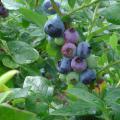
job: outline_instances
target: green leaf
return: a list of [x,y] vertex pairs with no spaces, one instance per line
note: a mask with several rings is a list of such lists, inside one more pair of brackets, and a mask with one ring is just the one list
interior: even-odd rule
[[3,65],[9,68],[13,68],[12,69],[20,67],[18,66],[20,65],[16,63],[8,56],[7,56],[3,58],[2,61]]
[[48,85],[47,80],[46,78],[38,76],[27,76],[25,79],[23,86],[23,88],[27,88],[28,87],[30,91],[34,91],[32,92],[37,93],[42,94],[42,95],[47,97],[48,96],[52,96],[53,94],[54,87],[53,89],[53,87]]
[[50,43],[49,41],[46,47],[46,50],[49,56],[56,57],[59,55],[60,56],[59,52],[60,50],[58,46],[54,44],[56,43],[52,42],[54,41],[50,41]]
[[116,104],[120,109],[120,104],[116,102],[118,101],[116,100],[119,100],[120,98],[119,93],[120,95],[120,88],[119,87],[117,88],[112,87],[114,88],[109,88],[106,94],[105,99],[106,103],[110,106],[114,106]]
[[35,61],[39,58],[39,54],[38,51],[37,51],[28,44],[24,42],[18,41],[10,41],[12,42],[8,42],[8,46],[10,51],[12,55],[13,60],[17,63],[20,64],[27,64],[31,63]]
[[17,70],[11,70],[7,72],[1,76],[0,77],[0,86],[7,83],[15,74],[19,73],[19,71]]
[[115,50],[117,49],[118,41],[118,37],[116,33],[113,33],[111,37],[110,38],[109,43],[111,47]]
[[98,97],[84,89],[78,88],[70,88],[72,89],[68,89],[67,92],[72,95],[79,99],[84,101],[88,103],[97,107],[98,108],[102,109],[102,104],[103,106],[102,102]]
[[16,99],[22,98],[26,98],[28,95],[29,88],[16,88],[12,89],[8,89],[10,90],[5,92],[0,93],[0,103],[5,103],[3,102],[10,101]]
[[91,115],[96,113],[97,109],[96,107],[90,104],[89,103],[82,100],[80,100],[73,103],[71,103],[66,107],[64,107],[60,109],[56,110],[50,114],[52,115],[67,116],[72,116],[77,115],[82,116],[87,115]]
[[116,24],[120,25],[120,13],[119,15],[120,9],[120,4],[112,4],[112,5],[105,9],[100,13],[104,16],[105,16],[106,19],[110,22],[114,24]]
[[36,120],[36,115],[32,113],[26,111],[20,110],[17,109],[10,106],[6,104],[1,104],[0,107],[0,119],[3,120]]
[[71,8],[74,8],[76,1],[77,0],[68,0],[68,3]]
[[41,13],[38,13],[29,9],[25,8],[21,8],[20,7],[19,12],[24,15],[24,17],[30,21],[31,21],[40,27],[44,25],[47,19],[47,17]]
[[22,4],[16,2],[16,0],[1,0],[5,7],[10,10],[16,10],[23,6]]

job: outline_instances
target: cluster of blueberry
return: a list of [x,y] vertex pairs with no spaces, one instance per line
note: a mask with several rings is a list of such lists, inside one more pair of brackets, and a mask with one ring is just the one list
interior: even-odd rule
[[4,18],[8,16],[8,11],[3,5],[1,1],[1,0],[0,1],[0,16]]
[[[55,38],[56,43],[60,45],[62,45],[61,52],[63,56],[63,58],[58,62],[57,66],[57,70],[62,74],[67,74],[68,77],[66,78],[71,82],[80,81],[85,84],[89,84],[95,80],[96,78],[96,72],[94,68],[96,67],[96,59],[94,55],[91,55],[91,48],[89,43],[84,41],[79,42],[79,37],[80,39],[79,33],[73,28],[65,28],[65,26],[61,19],[58,15],[55,15],[54,18],[51,19],[47,21],[44,27],[45,33],[49,35],[50,37]],[[50,0],[46,0],[43,4],[43,7],[45,11],[49,14],[54,14],[56,13],[54,9],[52,7]],[[56,2],[56,4],[59,8],[60,6],[60,4]],[[72,78],[74,79],[71,79]],[[73,81],[70,81],[71,80]]]

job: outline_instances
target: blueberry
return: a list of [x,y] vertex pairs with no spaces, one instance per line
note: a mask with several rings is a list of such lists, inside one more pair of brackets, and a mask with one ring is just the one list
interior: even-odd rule
[[78,33],[74,28],[69,28],[71,29],[67,29],[64,33],[64,36],[65,42],[77,43],[79,38],[79,34]]
[[95,58],[98,58],[94,55],[90,55],[87,59],[87,63],[89,68],[93,69],[97,67],[97,59]]
[[[45,12],[52,15],[53,14],[57,13],[56,12],[53,8],[50,0],[45,0],[43,3],[42,7]],[[60,8],[60,3],[56,1],[55,2],[58,8]]]
[[74,57],[76,54],[76,46],[72,43],[65,43],[62,48],[61,51],[64,56],[70,58]]
[[80,77],[80,81],[85,84],[90,84],[92,82],[96,79],[96,74],[95,70],[89,69],[87,69],[87,70],[82,73],[81,73]]
[[57,37],[62,37],[64,33],[65,28],[64,25],[59,16],[56,15],[53,19],[48,20],[45,25],[44,28],[45,33],[54,38],[56,37],[59,38]]
[[80,57],[77,56],[73,58],[71,62],[71,66],[73,70],[77,72],[81,72],[85,70],[87,68],[87,64],[85,60],[80,58]]
[[0,8],[0,16],[5,17],[9,16],[8,15],[8,11],[5,7],[4,9],[4,6],[1,5]]
[[71,71],[72,70],[71,67],[71,60],[67,58],[64,57],[63,59],[58,62],[57,68],[60,73],[65,74]]
[[89,44],[90,43],[84,42],[82,42],[78,44],[77,50],[77,54],[80,58],[85,59],[89,56],[91,52],[91,48]]
[[72,84],[75,85],[78,81],[79,83],[79,74],[75,72],[71,72],[67,74],[66,79],[66,80],[68,84]]

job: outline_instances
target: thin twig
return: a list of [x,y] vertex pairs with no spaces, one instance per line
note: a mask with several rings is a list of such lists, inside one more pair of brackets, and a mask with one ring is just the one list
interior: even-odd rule
[[88,28],[88,33],[86,39],[88,41],[89,41],[91,37],[90,36],[90,35],[95,24],[96,16],[99,6],[99,2],[96,6],[96,7],[93,14],[92,20]]
[[62,16],[62,14],[60,10],[56,4],[54,0],[50,0],[52,4],[53,9],[57,12],[59,16]]
[[111,67],[115,65],[120,64],[120,60],[119,60],[117,61],[116,61],[106,66],[102,69],[100,71],[99,70],[97,74],[99,74],[103,72]]
[[90,6],[100,1],[101,0],[94,0],[94,1],[88,4],[85,4],[81,6],[80,7],[75,9],[66,15],[68,15],[68,16],[73,14],[78,11],[80,11],[80,10]]

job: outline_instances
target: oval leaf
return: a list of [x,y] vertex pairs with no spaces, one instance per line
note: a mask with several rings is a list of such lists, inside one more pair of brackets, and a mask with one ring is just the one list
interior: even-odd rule
[[39,54],[38,51],[37,51],[28,44],[24,42],[18,41],[11,41],[13,42],[8,42],[8,46],[10,51],[12,55],[13,60],[17,63],[20,64],[27,64],[31,63],[35,61],[39,58]]

